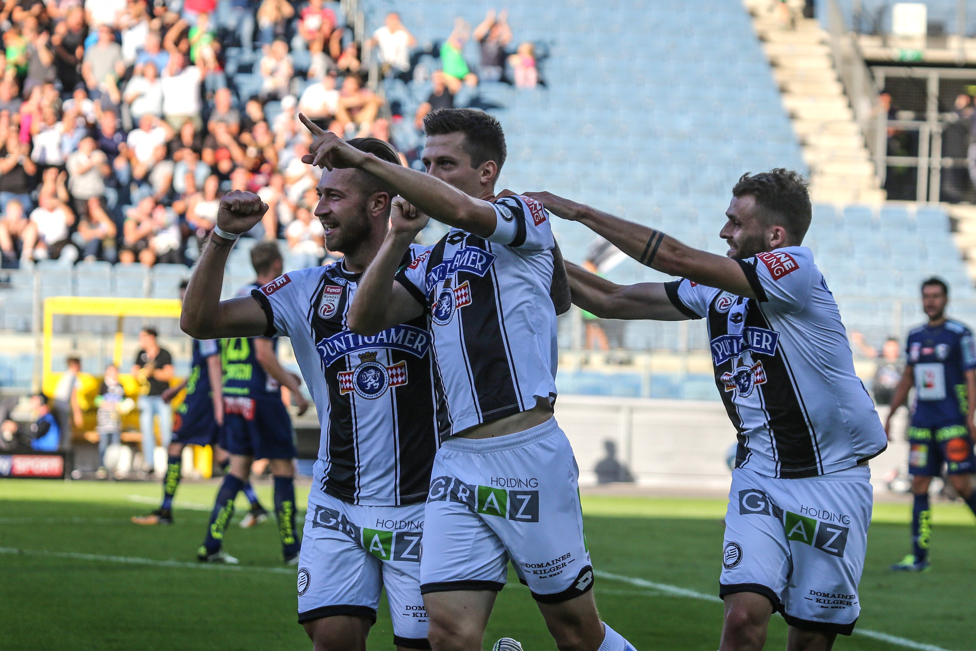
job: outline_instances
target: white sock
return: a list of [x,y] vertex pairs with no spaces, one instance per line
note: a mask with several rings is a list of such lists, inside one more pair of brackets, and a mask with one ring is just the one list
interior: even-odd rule
[[635,647],[604,622],[605,632],[605,637],[598,651],[636,651]]

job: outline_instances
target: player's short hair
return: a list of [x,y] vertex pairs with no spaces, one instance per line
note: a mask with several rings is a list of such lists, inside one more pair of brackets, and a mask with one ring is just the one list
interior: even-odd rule
[[[348,141],[349,145],[363,152],[371,154],[382,160],[400,166],[402,162],[396,149],[390,144],[377,138],[369,137],[355,138]],[[360,170],[360,174],[364,181],[366,195],[370,196],[379,192],[385,192],[392,198],[396,196],[396,192],[391,187],[372,175]]]
[[921,291],[924,291],[924,288],[928,286],[937,286],[941,288],[945,296],[948,298],[949,294],[948,286],[942,279],[933,276],[923,281],[921,285]]
[[76,365],[81,366],[81,359],[75,356],[69,356],[66,361],[67,366]]
[[276,241],[263,241],[252,248],[250,255],[252,266],[256,274],[259,276],[265,275],[271,271],[275,263],[279,261],[284,261]]
[[776,168],[769,171],[752,175],[747,173],[742,176],[732,190],[734,198],[752,194],[762,217],[770,225],[779,225],[785,229],[793,246],[801,244],[810,225],[812,217],[812,209],[807,182],[798,172],[781,168]]
[[465,135],[464,151],[469,154],[473,167],[477,167],[489,160],[495,161],[500,171],[507,157],[507,150],[504,133],[500,122],[492,116],[481,110],[466,108],[441,108],[428,113],[423,122],[426,136],[443,135],[460,132]]
[[34,397],[38,398],[42,405],[47,406],[50,400],[48,396],[42,392],[34,394]]
[[153,327],[144,327],[143,329],[142,327],[142,332],[146,333],[154,338],[158,338],[158,331]]

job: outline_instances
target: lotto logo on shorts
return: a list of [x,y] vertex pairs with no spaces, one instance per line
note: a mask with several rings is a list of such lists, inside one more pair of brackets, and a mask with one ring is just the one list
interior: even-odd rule
[[788,511],[787,510],[784,524],[788,540],[812,546],[828,554],[843,558],[849,532],[849,528],[807,517]]
[[522,522],[539,522],[539,491],[498,488],[464,483],[457,479],[449,476],[441,476],[431,481],[428,497],[428,501],[445,501],[464,504],[477,513]]

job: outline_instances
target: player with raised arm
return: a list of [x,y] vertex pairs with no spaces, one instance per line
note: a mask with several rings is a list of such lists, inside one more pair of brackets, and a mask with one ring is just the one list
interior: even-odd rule
[[[427,648],[427,620],[418,578],[424,510],[433,459],[440,440],[451,431],[446,406],[430,351],[431,340],[424,318],[396,325],[372,338],[351,334],[345,320],[362,273],[386,238],[394,193],[376,179],[355,170],[324,171],[318,185],[319,201],[314,212],[325,228],[328,248],[346,254],[339,263],[286,273],[244,299],[217,304],[213,292],[195,304],[195,314],[208,320],[185,327],[215,327],[225,334],[253,332],[252,323],[263,323],[262,335],[288,335],[318,410],[322,434],[307,514],[298,571],[299,619],[318,649],[365,650],[368,631],[375,620],[381,593],[385,585],[393,621],[394,642],[398,649]],[[218,283],[229,242],[215,236],[197,273]],[[350,140],[350,145],[398,165],[400,159],[392,146],[373,138]],[[221,218],[217,225],[230,233],[245,232],[262,214],[235,207],[234,215],[248,218],[247,222]],[[415,245],[402,262],[410,265],[423,250]]]
[[[426,508],[420,585],[430,622],[429,638],[433,649],[481,649],[485,627],[498,591],[504,586],[509,559],[530,589],[560,650],[623,651],[634,647],[600,620],[592,593],[593,571],[584,538],[577,483],[578,471],[569,442],[553,418],[556,361],[556,310],[550,295],[556,263],[549,218],[540,203],[513,195],[495,199],[494,185],[505,158],[505,140],[500,124],[482,111],[463,109],[434,111],[425,118],[426,143],[423,159],[428,175],[404,168],[357,150],[302,118],[316,137],[305,160],[330,169],[356,168],[373,175],[411,204],[393,215],[391,231],[362,279],[347,318],[351,330],[372,337],[395,324],[425,316],[430,325],[435,359],[444,383],[454,434],[437,450]],[[427,220],[418,211],[452,227],[448,234],[405,267],[401,261]]]
[[[226,470],[230,460],[223,438],[223,411],[222,370],[218,341],[193,339],[192,344],[192,354],[190,374],[180,385],[169,388],[162,393],[163,401],[168,402],[185,388],[186,394],[184,400],[174,414],[174,431],[168,450],[167,470],[163,479],[163,499],[160,507],[146,515],[133,517],[131,522],[141,525],[167,525],[173,523],[172,504],[181,479],[182,452],[186,445],[210,445],[221,468]],[[245,481],[243,489],[251,504],[251,510],[248,515],[252,522],[257,524],[267,518],[267,513],[260,503],[249,481]],[[187,285],[186,281],[180,286],[182,299]]]
[[906,346],[907,364],[893,396],[885,429],[891,439],[893,414],[907,401],[910,390],[915,387],[915,401],[907,434],[910,447],[909,472],[912,476],[913,509],[911,526],[913,553],[890,567],[895,571],[921,572],[929,570],[930,524],[929,489],[932,476],[941,476],[944,465],[950,484],[976,515],[976,491],[973,487],[973,475],[976,471],[974,415],[976,411],[976,349],[971,331],[962,323],[947,318],[948,286],[939,278],[929,278],[921,286],[923,308],[929,322],[909,332]]
[[[224,413],[227,449],[231,456],[230,471],[225,477],[215,501],[205,539],[196,556],[202,562],[237,563],[222,548],[224,534],[234,513],[234,501],[248,479],[254,458],[269,459],[274,482],[274,501],[284,562],[296,564],[301,545],[295,529],[294,461],[297,456],[290,417],[281,395],[281,386],[288,388],[301,415],[308,409],[308,403],[300,392],[300,379],[283,368],[277,358],[275,340],[259,336],[221,337],[221,355],[223,370]],[[237,296],[244,298],[281,275],[283,260],[275,242],[262,242],[251,250],[251,260],[257,277],[255,282],[241,289]],[[191,297],[194,280],[201,272],[198,265],[189,283],[181,317],[198,309]]]
[[886,449],[885,433],[869,396],[854,370],[852,355],[837,305],[808,248],[800,246],[812,218],[807,185],[797,173],[779,169],[742,177],[736,185],[720,236],[730,245],[726,258],[691,248],[660,232],[547,193],[527,193],[560,217],[583,224],[644,265],[682,279],[674,282],[620,286],[568,264],[574,304],[602,318],[667,320],[706,319],[717,386],[739,439],[727,516],[720,591],[726,605],[720,651],[763,649],[770,615],[779,610],[789,625],[789,651],[818,651],[830,649],[837,634],[851,635],[860,610],[857,593],[864,562],[873,502],[868,461]]

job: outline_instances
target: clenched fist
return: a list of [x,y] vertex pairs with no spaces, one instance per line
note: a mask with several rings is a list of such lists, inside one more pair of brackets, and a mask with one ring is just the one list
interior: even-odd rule
[[392,203],[391,216],[391,225],[394,232],[408,235],[412,238],[426,226],[429,220],[428,216],[421,213],[411,204],[401,197],[395,197]]
[[225,195],[220,201],[217,219],[217,226],[230,233],[237,234],[245,233],[258,223],[269,208],[256,194],[250,192],[235,190]]

